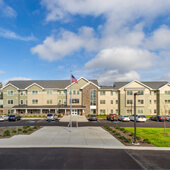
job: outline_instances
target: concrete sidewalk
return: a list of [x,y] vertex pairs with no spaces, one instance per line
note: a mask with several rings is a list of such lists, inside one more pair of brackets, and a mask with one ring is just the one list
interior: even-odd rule
[[[83,122],[88,122],[87,118],[83,115],[82,116],[78,115],[72,115],[72,121]],[[61,117],[59,121],[62,122],[70,122],[70,115],[66,115],[68,116],[63,116],[62,119]]]

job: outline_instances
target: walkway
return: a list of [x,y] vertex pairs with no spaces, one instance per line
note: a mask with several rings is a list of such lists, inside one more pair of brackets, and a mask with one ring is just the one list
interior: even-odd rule
[[[87,118],[83,115],[82,116],[78,115],[72,115],[72,121],[84,122],[88,122]],[[66,116],[64,116],[58,121],[63,122],[69,122],[70,120],[70,115]]]

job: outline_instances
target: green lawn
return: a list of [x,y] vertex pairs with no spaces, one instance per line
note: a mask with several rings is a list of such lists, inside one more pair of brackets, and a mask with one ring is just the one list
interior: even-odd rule
[[97,115],[97,119],[98,118],[106,119],[108,117],[105,115]]
[[[144,139],[149,139],[150,142],[155,145],[161,147],[170,147],[170,135],[166,135],[160,133],[164,133],[164,128],[137,128],[137,136],[139,136],[143,138]],[[130,128],[126,127],[125,129],[131,132],[134,132],[134,128]],[[170,134],[170,128],[166,128],[166,133],[169,133]]]
[[20,118],[47,118],[45,116],[39,117],[41,116],[23,116]]

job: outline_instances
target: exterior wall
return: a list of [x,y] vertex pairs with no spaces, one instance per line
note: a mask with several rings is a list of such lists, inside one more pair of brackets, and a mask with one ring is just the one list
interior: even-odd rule
[[[17,89],[11,85],[8,86],[3,89],[3,112],[4,114],[8,114],[8,110],[11,110],[13,106],[18,105],[19,103],[19,94]],[[14,92],[14,94],[10,96],[8,96],[8,90],[13,90]],[[8,100],[12,100],[15,102],[12,104],[8,104]]]
[[[118,94],[116,94],[116,91],[111,90],[107,90],[101,89],[98,91],[98,114],[100,114],[100,110],[105,110],[105,113],[106,115],[111,113],[111,110],[113,110],[113,113],[116,113],[116,109],[118,109],[118,104],[116,104],[116,100],[118,100]],[[100,104],[100,100],[105,100],[105,104]],[[102,91],[105,91],[105,95],[100,95],[101,90]],[[113,95],[111,95],[111,91],[113,91]],[[113,104],[111,104],[111,100],[113,100]]]
[[[137,82],[133,81],[134,82],[130,83],[121,89],[119,93],[120,93],[120,97],[119,104],[120,114],[123,115],[130,114],[134,114],[134,97],[134,93],[138,92],[139,89],[144,91],[144,94],[142,95],[137,95],[136,98],[136,112],[138,115],[138,109],[143,109],[143,114],[150,114],[150,89],[142,85]],[[133,94],[131,95],[127,95],[127,91],[130,90],[128,91],[133,91]],[[133,102],[132,104],[127,104],[127,100],[132,100]],[[143,104],[139,104],[138,101],[139,100],[143,100],[144,102]],[[127,113],[127,111],[128,109],[133,111],[131,113]]]
[[167,86],[164,86],[160,89],[158,93],[160,94],[158,96],[159,100],[158,107],[158,111],[160,115],[166,115],[164,114],[170,115],[170,104],[165,104],[165,100],[170,100],[170,95],[166,95],[165,92],[166,91],[170,91],[170,85],[165,85]]
[[83,88],[82,93],[82,102],[83,100],[82,105],[86,107],[85,111],[83,112],[87,115],[90,114],[90,90],[96,90],[96,114],[99,114],[97,113],[98,111],[98,101],[97,103],[98,99],[98,88],[95,86],[91,84],[87,85],[87,86]]

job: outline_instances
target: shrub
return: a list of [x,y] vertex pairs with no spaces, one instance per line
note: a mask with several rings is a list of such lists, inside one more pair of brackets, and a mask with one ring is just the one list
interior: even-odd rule
[[27,130],[23,130],[23,133],[27,133],[28,131]]
[[121,127],[119,128],[122,132],[123,131],[126,129]]
[[134,133],[132,133],[128,136],[134,136]]
[[36,125],[37,128],[41,127],[39,126],[41,125]]
[[59,119],[61,116],[61,114],[58,114]]
[[126,140],[126,137],[122,136],[120,136],[119,139]]
[[132,142],[131,138],[126,138],[125,141],[127,143],[131,143]]
[[121,128],[117,125],[113,126],[117,129],[119,129]]
[[28,131],[33,131],[33,129],[31,128],[29,128]]
[[17,131],[15,130],[13,130],[12,133],[17,133]]
[[35,127],[34,125],[33,129],[37,129],[36,125]]
[[112,130],[113,133],[116,133],[116,130]]
[[136,135],[136,139],[139,140],[141,139],[141,137],[137,136]]
[[105,125],[104,124],[104,128],[107,128],[109,126]]
[[121,136],[120,133],[115,133],[116,136]]
[[124,133],[128,133],[128,131],[124,129],[123,132]]
[[144,138],[143,143],[147,143],[150,144],[152,143],[148,140],[150,139],[145,139]]
[[88,117],[90,117],[90,114],[88,114]]
[[9,130],[5,130],[3,136],[5,137],[6,136],[10,136],[10,131]]
[[27,129],[27,126],[23,126],[23,129]]
[[19,132],[21,132],[23,130],[19,128],[18,131]]
[[31,126],[28,125],[25,127],[29,128]]

